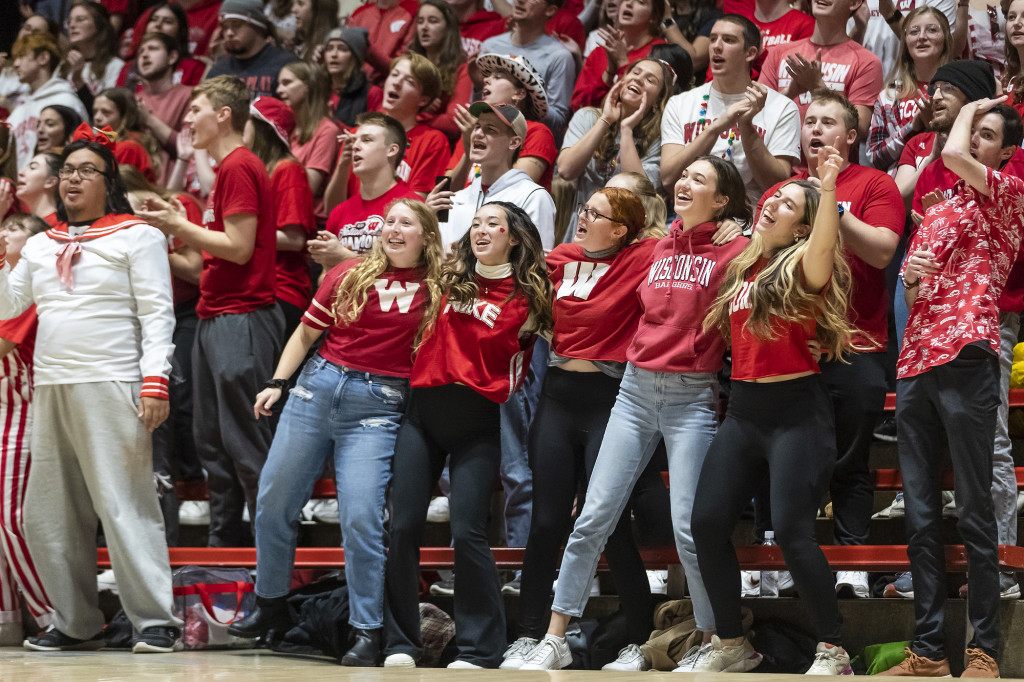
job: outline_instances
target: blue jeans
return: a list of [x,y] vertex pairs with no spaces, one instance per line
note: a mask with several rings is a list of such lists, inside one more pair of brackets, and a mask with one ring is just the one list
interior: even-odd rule
[[668,456],[672,518],[676,545],[686,576],[698,629],[705,632],[714,631],[714,618],[709,598],[701,580],[690,523],[697,483],[705,455],[715,434],[718,384],[714,374],[676,374],[652,372],[628,364],[624,375],[589,483],[586,502],[573,530],[564,553],[552,610],[572,616],[581,616],[590,590],[590,582],[608,537],[614,529],[636,482],[649,461],[660,437],[665,439]]
[[266,598],[281,597],[289,591],[301,509],[310,498],[315,481],[320,477],[327,457],[333,452],[350,612],[349,623],[355,628],[371,630],[383,627],[383,589],[385,562],[385,536],[383,518],[386,490],[390,480],[394,446],[408,393],[408,380],[346,370],[317,355],[307,362],[285,407],[267,461],[260,478],[255,525],[257,553],[256,594]]

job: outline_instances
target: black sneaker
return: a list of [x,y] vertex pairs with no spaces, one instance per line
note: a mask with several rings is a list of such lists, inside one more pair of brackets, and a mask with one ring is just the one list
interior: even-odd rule
[[133,653],[169,653],[182,650],[183,645],[180,639],[180,629],[175,627],[161,626],[153,626],[144,629],[132,647]]
[[897,425],[895,417],[890,416],[883,419],[876,427],[873,432],[874,437],[882,442],[897,443]]
[[35,636],[28,637],[22,644],[25,649],[36,651],[95,651],[104,648],[105,644],[102,631],[90,638],[85,640],[74,638],[64,634],[51,625],[44,631]]

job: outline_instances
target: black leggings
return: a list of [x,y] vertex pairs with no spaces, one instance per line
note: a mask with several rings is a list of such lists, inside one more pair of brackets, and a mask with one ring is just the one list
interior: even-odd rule
[[392,512],[385,592],[385,654],[406,653],[418,659],[421,648],[419,608],[419,557],[428,504],[449,453],[451,484],[450,505],[456,581],[454,612],[458,658],[488,668],[496,668],[506,645],[506,626],[499,578],[486,532],[491,497],[496,485],[501,458],[499,405],[462,385],[444,386],[412,389],[408,411],[397,436],[391,486]]
[[[586,488],[600,448],[611,409],[618,393],[619,381],[600,372],[583,373],[550,368],[544,381],[537,413],[530,432],[529,456],[533,477],[533,509],[529,536],[525,553],[519,604],[519,635],[542,638],[548,625],[552,585],[560,549],[571,526],[573,498]],[[645,570],[631,532],[630,511],[628,506],[609,537],[604,551],[612,571],[621,606],[626,615],[630,642],[639,644],[647,640],[652,627],[653,605]]]
[[733,382],[727,414],[705,458],[698,484],[691,522],[700,572],[713,607],[718,636],[725,638],[742,637],[740,570],[731,538],[740,515],[760,483],[770,473],[771,509],[777,540],[819,641],[841,646],[840,618],[831,570],[815,537],[815,522],[819,502],[827,489],[836,458],[834,412],[829,393],[820,375],[776,383]]

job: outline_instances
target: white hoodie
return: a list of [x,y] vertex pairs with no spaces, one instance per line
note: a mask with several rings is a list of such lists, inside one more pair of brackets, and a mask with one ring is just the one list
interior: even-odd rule
[[549,193],[541,186],[534,182],[526,172],[518,169],[511,169],[501,176],[489,187],[487,193],[483,192],[481,178],[477,176],[471,185],[455,193],[447,222],[440,223],[440,229],[443,241],[446,246],[460,239],[469,229],[476,211],[484,204],[495,201],[509,202],[522,208],[529,216],[539,231],[543,248],[550,251],[554,245],[555,204]]
[[[22,103],[14,109],[8,119],[16,141],[16,151],[19,170],[28,164],[34,154],[37,140],[37,122],[42,110],[48,106],[59,105],[67,107],[77,112],[85,122],[89,120],[88,114],[70,82],[55,75],[33,93],[26,93],[23,97]],[[69,135],[73,131],[67,131]]]

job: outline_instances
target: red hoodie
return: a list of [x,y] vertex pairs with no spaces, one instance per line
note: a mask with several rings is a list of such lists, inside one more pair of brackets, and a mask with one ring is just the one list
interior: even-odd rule
[[638,291],[644,310],[637,333],[627,351],[627,360],[636,366],[650,371],[673,373],[713,373],[721,369],[726,346],[719,333],[702,329],[703,321],[725,278],[728,263],[742,251],[749,242],[744,238],[737,238],[722,246],[713,245],[711,239],[717,229],[715,222],[705,222],[684,233],[681,220],[676,220],[671,227],[670,234],[658,242],[652,255],[653,260],[648,275],[639,285]]

